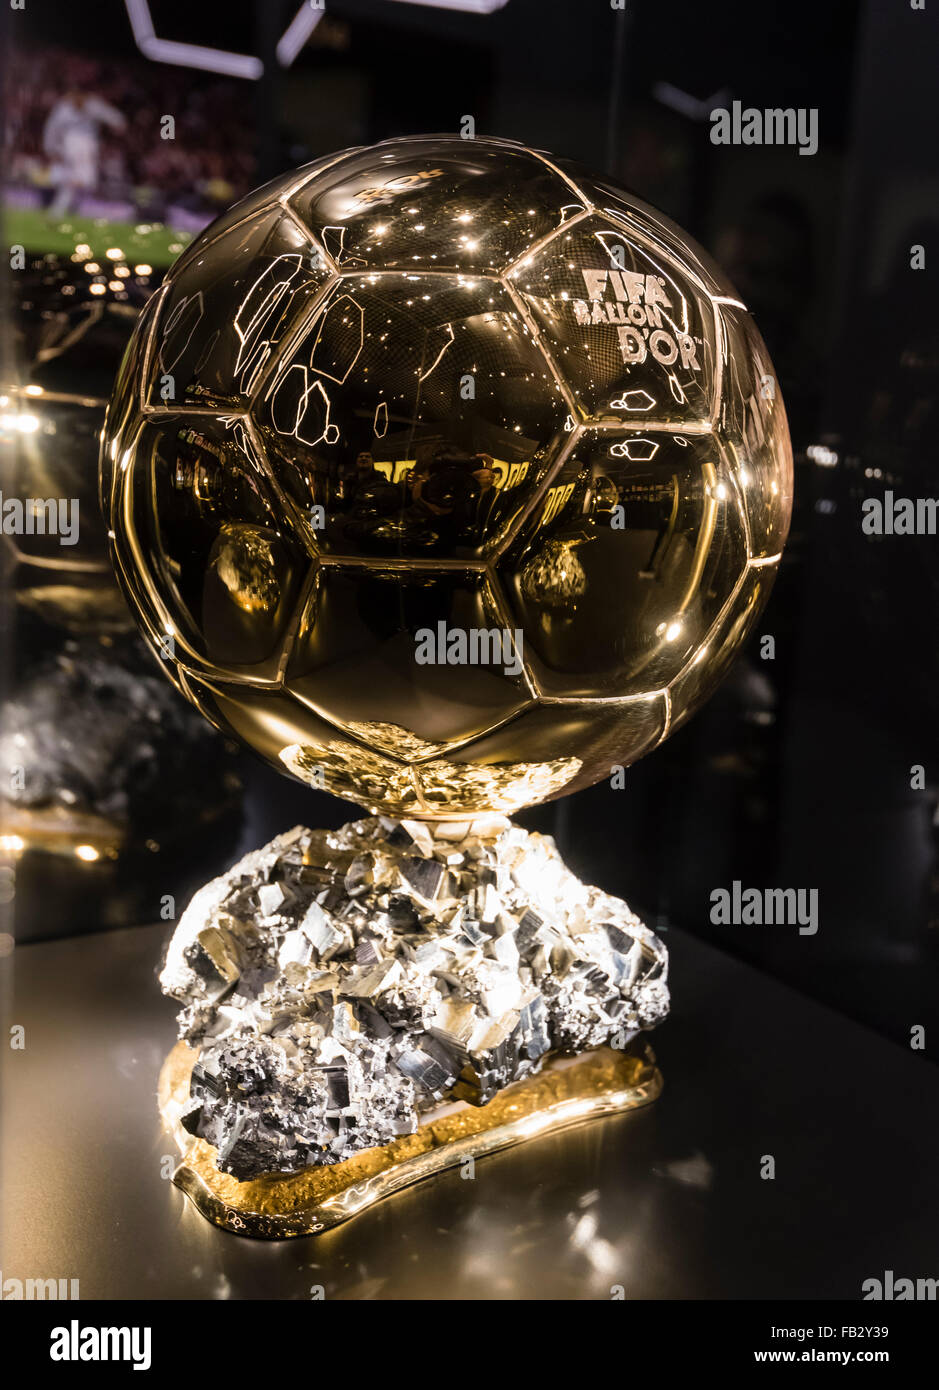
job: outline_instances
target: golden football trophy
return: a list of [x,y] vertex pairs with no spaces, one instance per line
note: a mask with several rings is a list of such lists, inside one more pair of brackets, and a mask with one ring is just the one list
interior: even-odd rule
[[655,748],[722,679],[768,595],[787,532],[793,471],[784,408],[765,347],[731,286],[677,227],[631,195],[570,165],[504,140],[433,137],[396,140],[331,156],[266,186],[224,215],[184,253],[146,309],[117,379],[102,445],[102,493],[118,576],[166,672],[207,717],[296,778],[363,804],[370,816],[333,833],[295,828],[199,891],[173,934],[161,981],[181,1005],[180,1039],[161,1076],[161,1106],[184,1146],[177,1181],[211,1220],[243,1233],[275,1237],[323,1230],[426,1174],[550,1129],[650,1101],[662,1083],[640,1035],[667,1014],[666,950],[624,903],[578,882],[547,839],[510,824],[512,811],[584,788]]

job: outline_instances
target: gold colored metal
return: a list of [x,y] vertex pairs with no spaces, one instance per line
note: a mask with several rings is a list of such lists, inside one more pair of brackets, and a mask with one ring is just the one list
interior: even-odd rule
[[333,1165],[316,1166],[288,1176],[272,1176],[241,1182],[216,1168],[213,1148],[205,1140],[192,1138],[179,1124],[179,1116],[189,1097],[189,1080],[196,1053],[182,1041],[169,1054],[160,1073],[158,1096],[161,1115],[184,1155],[172,1178],[203,1216],[222,1228],[246,1236],[273,1239],[321,1233],[344,1222],[388,1196],[470,1158],[475,1159],[590,1119],[638,1108],[654,1101],[662,1091],[662,1078],[648,1044],[638,1042],[622,1052],[605,1047],[573,1058],[555,1058],[536,1076],[507,1087],[483,1107],[456,1102],[427,1117],[416,1132]]
[[[119,372],[101,441],[101,495],[117,576],[144,632],[176,686],[213,722],[298,779],[397,819],[467,823],[572,793],[651,751],[688,717],[722,679],[767,599],[789,524],[793,465],[784,407],[768,353],[732,286],[678,227],[633,195],[584,170],[507,140],[429,135],[343,152],[274,181],[225,215],[187,249],[143,312]],[[185,1138],[177,1182],[208,1218],[227,1228],[267,1238],[323,1230],[426,1175],[570,1123],[648,1103],[662,1084],[650,1053],[601,1051],[552,1063],[477,1109],[458,1102],[428,1113],[416,1133],[332,1165],[242,1183],[218,1170],[207,1142]],[[163,1072],[160,1103],[170,1121],[189,1096],[190,1054],[176,1050]],[[562,904],[545,903],[542,924]]]
[[323,747],[289,747],[281,751],[282,765],[305,780],[306,771],[320,773],[331,792],[366,805],[376,813],[379,809],[420,818],[420,812],[435,811],[434,819],[462,819],[480,804],[498,805],[505,815],[544,799],[549,793],[570,783],[581,767],[578,759],[557,759],[550,763],[504,763],[494,766],[460,764],[450,759],[435,758],[410,767],[397,767],[390,760],[361,747],[350,752],[348,745],[335,741]]
[[[656,747],[715,689],[766,601],[786,535],[792,501],[792,460],[784,408],[768,353],[732,286],[680,229],[636,197],[592,174],[505,140],[432,136],[390,141],[298,170],[239,205],[192,244],[144,310],[117,381],[102,440],[102,496],[118,578],[165,670],[208,718],[298,778],[387,814],[429,819],[510,812],[584,788]],[[418,633],[506,634],[500,659],[415,659]]]

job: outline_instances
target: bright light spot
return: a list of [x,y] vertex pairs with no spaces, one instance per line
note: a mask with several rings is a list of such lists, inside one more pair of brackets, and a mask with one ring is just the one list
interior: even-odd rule
[[87,262],[84,268],[86,273],[93,274],[100,272],[100,265],[96,262]]
[[21,433],[28,434],[35,432],[39,427],[39,420],[35,415],[27,414],[5,414],[0,417],[0,427],[15,430]]
[[90,285],[90,293],[97,295],[105,294],[106,290],[105,285],[98,283]]
[[152,266],[146,263],[141,263],[134,266],[134,273],[139,276],[149,276],[152,272]]
[[109,260],[118,260],[123,258],[123,252],[120,248],[114,247],[106,249],[106,255]]
[[670,642],[677,639],[681,632],[681,624],[678,622],[672,622],[666,627],[665,634],[665,640]]
[[819,466],[826,467],[835,467],[838,462],[838,456],[837,452],[823,445],[810,445],[806,451],[807,457]]
[[99,852],[94,846],[87,844],[82,844],[75,847],[75,853],[77,857],[86,862],[95,862],[100,856]]
[[25,847],[25,843],[19,835],[13,834],[5,834],[0,837],[0,851],[17,853]]
[[38,385],[30,384],[25,387],[25,394],[32,396],[41,396],[43,393],[43,388]]

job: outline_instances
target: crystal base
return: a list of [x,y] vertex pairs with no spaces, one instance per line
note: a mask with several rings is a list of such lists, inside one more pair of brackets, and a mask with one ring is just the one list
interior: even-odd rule
[[225,1230],[262,1239],[277,1239],[321,1233],[339,1225],[383,1199],[441,1171],[591,1119],[642,1107],[657,1099],[663,1081],[649,1044],[637,1039],[624,1050],[602,1047],[574,1057],[557,1056],[536,1075],[510,1085],[482,1107],[461,1102],[443,1105],[428,1114],[415,1132],[331,1165],[317,1165],[292,1174],[263,1176],[242,1182],[217,1168],[214,1148],[204,1139],[192,1137],[178,1122],[190,1094],[190,1076],[197,1052],[183,1041],[176,1044],[162,1067],[159,1083],[159,1106],[165,1125],[173,1132],[183,1157],[172,1178],[204,1217]]

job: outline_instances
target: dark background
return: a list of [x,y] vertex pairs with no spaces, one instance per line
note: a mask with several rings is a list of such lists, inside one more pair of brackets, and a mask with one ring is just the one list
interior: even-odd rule
[[[518,817],[525,826],[551,831],[576,873],[628,899],[659,930],[680,924],[907,1045],[914,1025],[924,1025],[929,1055],[939,1057],[939,872],[936,865],[939,536],[864,537],[860,503],[887,488],[914,498],[936,494],[936,227],[939,205],[935,102],[939,7],[914,11],[905,0],[754,5],[752,1],[628,0],[625,13],[600,0],[512,0],[494,15],[471,15],[384,0],[329,0],[326,16],[291,70],[234,85],[241,118],[230,139],[249,143],[254,183],[330,150],[401,134],[454,130],[471,114],[478,132],[518,139],[608,172],[686,227],[722,264],[751,310],[771,352],[789,413],[796,464],[796,498],[791,537],[771,602],[731,676],[709,705],[652,757],[629,770],[624,791],[604,785]],[[291,823],[340,825],[355,809],[289,783],[244,754],[245,814],[239,837],[204,848],[194,865],[163,864],[160,892],[185,892]],[[140,64],[123,4],[97,0],[92,8],[31,2],[6,22],[9,54],[48,44]],[[159,35],[244,52],[268,52],[296,5],[280,0],[210,5],[151,0]],[[819,150],[809,159],[792,147],[717,147],[708,140],[707,102],[818,108]],[[715,927],[709,921],[710,892],[740,879],[745,886],[818,889],[820,931],[804,938],[795,927]],[[60,935],[101,925],[93,911],[75,909],[31,934]],[[217,82],[203,74],[145,64],[150,89],[162,81]],[[909,268],[912,244],[926,246],[926,270]],[[808,451],[824,444],[838,459],[821,467]],[[775,660],[760,660],[760,637],[775,636]],[[911,788],[913,765],[925,767],[926,789]],[[156,895],[138,911],[142,921],[157,917]]]

